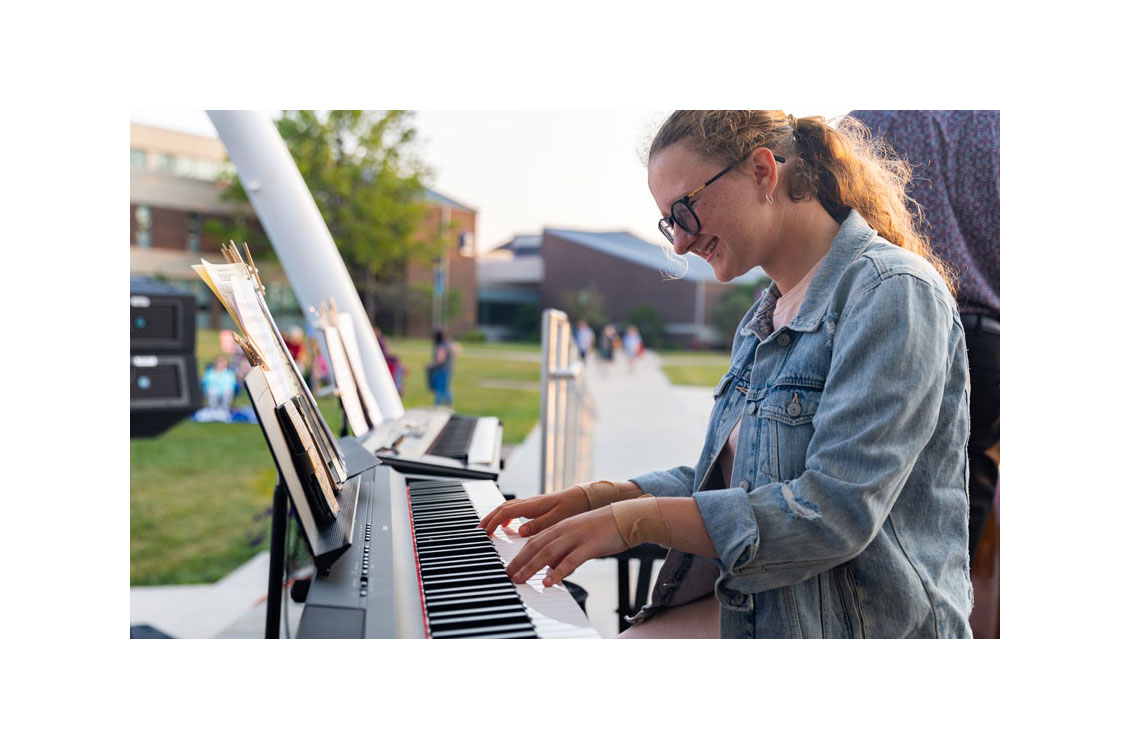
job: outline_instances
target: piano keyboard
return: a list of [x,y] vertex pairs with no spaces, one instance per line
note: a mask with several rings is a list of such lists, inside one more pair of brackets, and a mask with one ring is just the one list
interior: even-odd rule
[[477,417],[453,414],[448,409],[409,409],[403,417],[381,423],[359,439],[364,448],[377,456],[382,462],[408,474],[419,473],[455,478],[496,479],[501,469],[501,423],[496,417]]
[[298,631],[298,638],[522,638],[600,638],[563,585],[544,587],[540,573],[525,584],[515,585],[505,573],[505,566],[527,541],[516,534],[517,519],[488,537],[476,524],[504,499],[493,481],[427,477],[407,478],[383,465],[360,473],[353,543],[326,573],[318,573],[311,582]]
[[476,418],[453,414],[447,422],[442,431],[428,450],[431,454],[466,460],[468,456],[470,444],[475,430]]
[[408,480],[410,502],[428,627],[432,637],[561,638],[592,638],[599,637],[564,586],[543,587],[544,571],[517,587],[505,573],[505,566],[527,541],[516,534],[517,520],[495,532],[492,538],[476,526],[483,516],[504,500],[493,481]]

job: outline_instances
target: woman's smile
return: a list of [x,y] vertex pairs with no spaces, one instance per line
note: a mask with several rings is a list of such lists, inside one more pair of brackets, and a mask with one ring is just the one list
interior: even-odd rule
[[695,253],[708,262],[710,262],[717,252],[718,238],[716,237],[710,240],[701,250],[695,250]]

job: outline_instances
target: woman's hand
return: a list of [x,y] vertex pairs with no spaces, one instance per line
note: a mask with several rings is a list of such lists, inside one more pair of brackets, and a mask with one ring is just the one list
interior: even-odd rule
[[525,517],[531,520],[519,527],[518,531],[520,536],[529,537],[563,520],[590,510],[589,502],[585,492],[575,486],[563,491],[517,500],[507,501],[498,506],[481,520],[479,527],[484,529],[490,536],[498,526],[503,525],[515,518]]
[[613,516],[611,506],[605,506],[564,520],[530,539],[507,566],[507,572],[516,585],[524,582],[547,565],[550,569],[542,583],[547,587],[556,584],[570,574],[584,561],[597,557],[619,553],[628,548]]

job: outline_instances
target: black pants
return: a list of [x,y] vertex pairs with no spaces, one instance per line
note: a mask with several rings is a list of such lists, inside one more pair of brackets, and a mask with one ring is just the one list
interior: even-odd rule
[[970,508],[969,531],[969,553],[972,560],[987,521],[993,511],[994,496],[999,472],[998,459],[990,454],[991,449],[999,458],[1000,424],[1000,326],[992,319],[974,315],[961,315],[965,329],[970,371],[970,395],[971,433],[968,447]]

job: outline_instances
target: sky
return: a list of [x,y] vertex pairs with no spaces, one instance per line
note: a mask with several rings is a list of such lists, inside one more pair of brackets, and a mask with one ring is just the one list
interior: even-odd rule
[[[458,111],[418,110],[415,117],[420,156],[433,170],[432,189],[477,211],[476,250],[481,253],[500,246],[516,234],[538,234],[546,227],[588,230],[627,230],[656,245],[665,242],[656,227],[660,214],[648,190],[641,152],[668,112],[664,110],[590,111]],[[217,135],[205,111],[130,111],[130,121],[212,136]],[[797,116],[823,114],[829,118],[842,113],[798,111]]]

